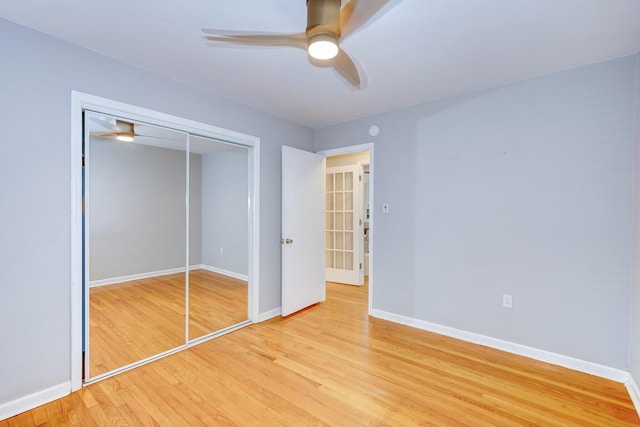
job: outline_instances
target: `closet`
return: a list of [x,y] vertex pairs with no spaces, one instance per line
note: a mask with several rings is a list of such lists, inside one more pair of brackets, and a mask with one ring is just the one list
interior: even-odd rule
[[193,344],[249,324],[250,284],[249,272],[252,195],[252,148],[240,144],[166,126],[161,126],[112,114],[85,110],[83,152],[83,234],[84,382],[91,382],[172,353]]

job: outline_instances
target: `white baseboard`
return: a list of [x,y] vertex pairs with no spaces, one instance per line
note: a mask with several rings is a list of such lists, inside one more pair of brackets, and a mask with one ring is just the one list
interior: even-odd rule
[[207,265],[203,265],[199,268],[209,271],[227,276],[233,278],[245,281],[248,281],[248,275],[244,274],[237,273],[227,270]]
[[260,313],[256,322],[256,323],[263,322],[270,319],[281,315],[281,309],[279,306],[278,308],[270,310],[266,312],[262,313]]
[[[632,375],[624,371],[617,369],[546,351],[470,332],[399,315],[379,310],[371,310],[371,315],[375,317],[474,343],[527,357],[609,379],[618,382],[624,383],[637,412],[640,416],[640,390]],[[71,393],[71,382],[66,382],[15,400],[0,404],[0,421],[5,419],[50,402],[63,397]],[[281,315],[281,307],[260,314],[256,322],[262,322]]]
[[410,326],[447,336],[489,347],[541,361],[565,367],[574,370],[601,377],[621,383],[625,383],[629,379],[629,375],[626,371],[571,357],[487,336],[437,324],[403,316],[379,310],[371,310],[371,316]]
[[[95,287],[116,284],[130,281],[162,276],[184,272],[185,268],[179,267],[181,268],[176,268],[142,273],[105,279],[90,281],[89,286],[90,288]],[[189,270],[203,269],[230,277],[245,281],[248,281],[248,276],[215,267],[202,264],[189,266]]]
[[66,382],[55,386],[23,397],[15,400],[0,404],[0,421],[26,411],[63,397],[71,393],[71,382]]
[[636,382],[631,374],[628,374],[628,377],[625,383],[626,388],[634,405],[636,411],[640,416],[640,391]]

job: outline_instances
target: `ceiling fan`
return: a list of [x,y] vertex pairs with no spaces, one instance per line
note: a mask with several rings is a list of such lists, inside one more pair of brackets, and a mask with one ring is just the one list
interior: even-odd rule
[[114,138],[120,141],[125,142],[133,142],[136,136],[141,136],[143,135],[136,134],[134,128],[134,124],[120,119],[115,119],[115,126],[113,131],[101,132],[91,132],[90,136],[94,137],[103,138]]
[[173,141],[177,138],[170,138],[154,135],[141,134],[136,132],[134,123],[124,120],[112,117],[90,116],[90,119],[96,124],[103,128],[114,129],[109,131],[93,131],[89,133],[91,137],[103,139],[115,139],[122,142],[134,142],[137,137],[158,140]]
[[307,0],[307,25],[305,33],[254,33],[243,31],[235,31],[212,29],[202,29],[206,39],[211,41],[253,46],[283,46],[294,47],[306,50],[313,65],[332,67],[354,87],[360,90],[364,80],[364,73],[357,68],[353,60],[340,46],[340,39],[349,35],[366,23],[390,1],[388,0],[350,0],[341,8],[341,0]]

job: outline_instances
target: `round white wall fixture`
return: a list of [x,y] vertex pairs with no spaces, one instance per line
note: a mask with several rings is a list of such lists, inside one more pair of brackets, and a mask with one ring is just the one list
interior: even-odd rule
[[373,137],[377,136],[378,135],[380,130],[378,126],[374,125],[372,125],[369,129],[369,135]]

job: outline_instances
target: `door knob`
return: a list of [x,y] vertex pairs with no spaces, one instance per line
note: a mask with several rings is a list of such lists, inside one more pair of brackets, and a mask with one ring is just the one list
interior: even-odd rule
[[281,243],[284,244],[289,244],[293,243],[293,240],[288,238],[286,239],[281,239]]

